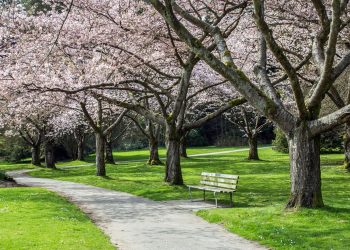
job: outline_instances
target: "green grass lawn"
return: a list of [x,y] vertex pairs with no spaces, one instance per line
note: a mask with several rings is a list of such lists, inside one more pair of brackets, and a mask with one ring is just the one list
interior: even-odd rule
[[36,167],[30,164],[32,163],[15,163],[17,164],[6,162],[0,162],[0,171],[8,171],[12,170],[27,169],[31,169]]
[[0,249],[12,249],[16,250],[25,249],[41,250],[54,249],[70,249],[115,249],[104,234],[92,223],[90,219],[75,206],[70,203],[63,198],[51,192],[38,188],[0,188]]
[[[141,149],[139,150],[127,151],[123,151],[113,152],[113,153],[115,160],[120,161],[130,161],[130,160],[134,161],[138,160],[147,162],[149,155],[149,150],[147,149]],[[207,147],[198,147],[188,148],[187,152],[188,152],[189,155],[196,154],[200,154],[214,152],[220,152],[234,150],[243,148],[245,147],[222,147],[211,146]],[[164,147],[160,147],[159,150],[159,156],[164,159],[166,155],[166,151]],[[94,162],[95,158],[95,154],[90,154],[86,159],[87,162]]]
[[[211,222],[224,225],[228,230],[276,249],[347,249],[350,244],[350,198],[349,194],[350,186],[350,175],[341,167],[343,156],[339,154],[322,155],[322,164],[323,196],[326,207],[319,209],[303,209],[296,211],[287,211],[283,209],[289,194],[289,170],[288,155],[279,153],[269,149],[264,149],[260,151],[261,161],[246,161],[248,151],[200,157],[194,157],[182,160],[182,167],[185,184],[198,184],[202,171],[236,174],[240,175],[238,190],[234,198],[234,208],[224,209],[215,209],[198,212],[198,215]],[[108,178],[94,177],[95,170],[94,166],[81,167],[73,169],[57,170],[48,170],[44,169],[30,173],[35,176],[79,182],[115,190],[123,191],[155,200],[188,199],[187,188],[169,186],[163,182],[164,172],[164,166],[149,166],[142,162],[132,162],[106,166]],[[117,159],[146,159],[146,151],[118,152]],[[189,154],[218,151],[232,150],[232,148],[219,149],[211,147],[210,148],[189,150]],[[66,162],[65,165],[80,165],[83,163]],[[228,197],[222,195],[222,202],[228,202]],[[194,196],[201,197],[201,192],[197,192]]]

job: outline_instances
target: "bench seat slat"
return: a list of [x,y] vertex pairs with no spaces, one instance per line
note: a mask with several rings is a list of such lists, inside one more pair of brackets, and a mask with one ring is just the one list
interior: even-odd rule
[[202,172],[201,176],[202,175],[203,176],[207,176],[218,177],[225,178],[234,179],[238,179],[239,177],[238,175],[222,174],[216,173],[212,173]]
[[203,190],[217,192],[231,193],[237,191],[233,189],[219,188],[207,186],[187,186],[194,189]]
[[231,179],[225,178],[221,178],[206,176],[202,176],[202,180],[205,181],[212,181],[220,183],[235,184],[237,184],[238,180],[239,179]]
[[209,181],[200,181],[201,184],[204,185],[217,187],[231,189],[236,189],[236,185],[235,184],[231,184],[221,183]]

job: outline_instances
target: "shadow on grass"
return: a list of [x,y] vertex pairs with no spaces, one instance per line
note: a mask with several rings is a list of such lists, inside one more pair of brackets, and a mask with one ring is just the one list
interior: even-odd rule
[[99,177],[106,180],[116,180],[116,179],[109,176],[97,176]]
[[341,213],[350,214],[350,208],[342,207],[336,207],[325,205],[327,206],[321,207],[323,208],[318,208],[318,210],[325,211],[330,213],[334,213],[336,214]]

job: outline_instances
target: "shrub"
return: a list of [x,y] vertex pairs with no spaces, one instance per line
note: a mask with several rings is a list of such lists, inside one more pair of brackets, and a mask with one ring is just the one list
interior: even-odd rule
[[276,127],[274,130],[275,134],[275,139],[272,141],[273,149],[279,152],[286,153],[290,152],[289,151],[288,146],[288,141],[286,137],[282,131],[282,130]]
[[11,162],[18,162],[23,159],[31,156],[31,149],[25,144],[21,138],[17,137],[0,137],[0,142],[1,140],[0,147],[0,152],[1,156],[4,156],[5,160]]
[[[323,153],[338,153],[343,152],[342,138],[338,130],[332,130],[330,131],[322,134],[320,140],[320,152]],[[289,152],[287,139],[283,132],[279,129],[275,127],[274,133],[275,131],[275,138],[272,143],[273,147],[273,149],[279,152],[285,153]]]
[[205,146],[209,145],[209,143],[207,139],[203,134],[203,133],[202,129],[192,129],[187,136],[187,142],[188,146]]

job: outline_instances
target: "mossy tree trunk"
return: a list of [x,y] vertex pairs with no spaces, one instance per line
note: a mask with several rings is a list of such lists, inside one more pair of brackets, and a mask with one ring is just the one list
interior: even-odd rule
[[344,143],[344,151],[345,159],[344,161],[345,167],[350,173],[350,123],[347,123],[345,128]]
[[41,165],[40,156],[40,148],[41,144],[40,143],[38,144],[32,145],[31,153],[32,153],[31,163],[36,166],[40,166]]
[[113,144],[110,140],[106,139],[105,150],[105,157],[106,157],[105,159],[106,163],[113,164],[115,164],[115,162],[113,154]]
[[180,142],[180,155],[181,157],[188,158],[187,151],[186,142],[187,144],[186,137],[185,135],[181,137]]
[[82,141],[78,141],[77,148],[77,160],[84,161],[85,156],[84,153],[84,142]]
[[105,161],[105,139],[103,134],[101,133],[97,133],[96,131],[95,135],[96,145],[96,175],[99,176],[106,176]]
[[286,208],[296,208],[301,207],[314,208],[324,206],[323,202],[321,190],[320,152],[320,136],[312,136],[308,127],[302,124],[294,130],[294,133],[289,138],[290,169],[291,183],[291,195]]
[[155,138],[149,138],[149,146],[150,154],[148,162],[149,165],[160,165],[163,163],[160,160],[159,156],[158,147],[158,140]]
[[85,134],[83,130],[85,128],[78,128],[74,133],[74,137],[77,145],[76,158],[78,160],[83,161],[85,156],[84,154],[85,140]]
[[183,185],[183,181],[181,168],[180,161],[180,139],[181,137],[174,124],[167,124],[166,127],[166,143],[167,149],[166,160],[165,177],[165,181],[172,185]]
[[44,150],[45,154],[45,167],[48,168],[56,168],[55,164],[54,147],[54,142],[50,139],[46,139],[45,144]]
[[249,148],[249,153],[248,160],[259,160],[258,151],[258,145],[257,136],[255,135],[253,135],[248,138]]

